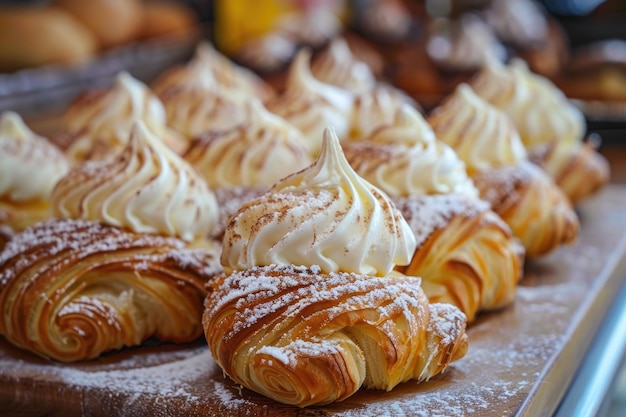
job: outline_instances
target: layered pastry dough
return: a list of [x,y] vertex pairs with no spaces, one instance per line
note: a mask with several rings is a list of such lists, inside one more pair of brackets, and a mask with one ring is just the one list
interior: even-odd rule
[[325,404],[346,399],[361,387],[390,390],[399,383],[410,380],[426,380],[445,369],[448,363],[463,356],[466,352],[465,317],[457,308],[447,304],[429,304],[416,277],[389,276],[395,264],[408,264],[415,247],[414,238],[405,221],[385,195],[355,173],[344,158],[336,135],[327,129],[319,159],[307,169],[281,180],[266,194],[242,206],[227,225],[222,250],[222,264],[227,273],[211,283],[203,317],[206,338],[214,358],[228,376],[243,386],[283,403],[304,406]]
[[202,178],[189,164],[164,145],[142,122],[138,122],[133,130],[128,144],[116,158],[106,161],[90,161],[75,168],[57,184],[52,195],[53,214],[62,218],[81,218],[128,229],[138,233],[152,233],[179,237],[188,241],[204,239],[215,226],[218,218],[218,209],[215,197]]
[[[527,160],[525,151],[514,125],[506,115],[479,97],[466,85],[460,85],[455,92],[439,107],[432,112],[429,120],[439,138],[453,147],[465,162],[480,191],[481,197],[492,203],[494,210],[511,226],[513,233],[521,239],[529,258],[543,255],[563,244],[570,243],[576,238],[579,226],[576,214],[563,193],[546,173],[533,167]],[[507,204],[503,204],[497,199],[506,195]]]
[[76,138],[66,151],[67,155],[77,164],[87,160],[113,158],[126,146],[132,128],[136,121],[141,121],[173,150],[180,153],[184,148],[185,142],[181,136],[167,127],[165,111],[161,102],[149,89],[146,85],[135,79],[127,73],[123,72],[118,75],[112,88],[108,90],[87,92],[78,97],[68,108],[63,117],[64,131]]
[[230,129],[213,129],[193,140],[184,157],[189,162],[200,172],[212,188],[240,186],[270,186],[280,179],[307,166],[312,162],[310,157],[306,139],[300,131],[281,118],[267,111],[258,100],[250,100],[243,108],[249,119]]
[[31,131],[18,114],[13,112],[5,112],[0,117],[0,226],[7,227],[6,233],[7,237],[10,230],[19,231],[37,222],[50,217],[50,196],[57,181],[69,171],[70,165],[64,154],[46,139],[37,135]]
[[409,265],[395,267],[403,273],[422,277],[424,289],[431,302],[446,301],[459,307],[471,322],[479,311],[502,307],[513,300],[517,283],[520,278],[524,250],[507,225],[492,211],[487,203],[477,199],[478,191],[466,171],[465,165],[449,146],[437,139],[433,131],[423,118],[412,108],[406,106],[396,114],[395,122],[377,130],[364,141],[344,143],[345,156],[360,175],[392,196],[406,218],[417,240],[417,248]]
[[306,138],[312,157],[319,155],[324,127],[333,126],[341,139],[346,138],[350,128],[350,120],[353,104],[353,96],[347,91],[315,79],[311,73],[310,66],[310,51],[303,49],[296,56],[290,67],[286,90],[284,94],[267,103],[268,110],[284,118],[302,132]]
[[189,249],[182,240],[122,231],[117,228],[82,220],[52,220],[41,223],[14,236],[0,255],[0,308],[3,312],[0,321],[0,332],[10,343],[44,357],[67,362],[94,358],[107,351],[140,344],[144,340],[153,336],[163,341],[186,342],[194,340],[201,335],[202,300],[205,295],[204,284],[213,276],[221,271],[216,252],[205,249]]
[[510,229],[498,215],[492,211],[487,202],[460,194],[443,194],[394,199],[395,203],[415,233],[418,247],[409,265],[396,267],[401,273],[423,277],[423,288],[431,302],[446,302],[457,306],[467,315],[468,321],[473,321],[479,311],[496,309],[506,306],[514,300],[517,284],[522,275],[524,248],[513,236]]
[[[545,78],[530,72],[524,63],[517,61],[508,66],[492,63],[486,67],[471,84],[476,93],[509,116],[515,125],[526,148],[535,155],[534,160],[540,165],[546,167],[547,171],[563,189],[574,203],[586,196],[581,190],[592,192],[608,182],[609,176],[608,163],[601,155],[584,146],[581,140],[585,130],[585,123],[583,114],[569,102],[563,94],[549,81]],[[547,152],[546,147],[556,147],[558,152]]]

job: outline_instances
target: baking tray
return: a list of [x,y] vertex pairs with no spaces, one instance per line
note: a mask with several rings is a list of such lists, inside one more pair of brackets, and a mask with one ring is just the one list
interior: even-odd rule
[[12,347],[0,337],[0,414],[14,415],[161,416],[225,415],[234,416],[327,416],[331,415],[354,416],[528,416],[551,415],[558,406],[613,298],[624,281],[626,266],[626,186],[610,185],[579,206],[582,228],[578,242],[537,261],[528,262],[514,305],[500,311],[482,315],[469,327],[470,346],[466,357],[450,366],[444,373],[424,383],[405,382],[389,392],[362,390],[343,402],[327,406],[302,409],[279,404],[240,387],[226,377],[213,361],[203,340],[184,346],[159,345],[150,341],[144,346],[112,353],[93,361],[76,364],[63,364],[46,361]]

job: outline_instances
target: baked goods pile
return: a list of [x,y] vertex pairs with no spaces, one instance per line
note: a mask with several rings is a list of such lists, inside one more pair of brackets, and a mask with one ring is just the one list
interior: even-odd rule
[[[576,240],[579,224],[573,205],[608,181],[608,169],[596,152],[580,142],[585,122],[551,83],[517,64],[487,66],[471,84],[461,86],[428,116],[403,92],[380,82],[366,64],[355,57],[346,41],[337,40],[311,63],[311,52],[302,49],[291,65],[285,91],[278,94],[253,73],[238,67],[205,43],[189,63],[167,71],[149,87],[127,74],[120,74],[111,89],[83,94],[64,112],[63,127],[71,142],[64,152],[32,132],[15,113],[6,113],[0,121],[0,169],[15,175],[0,175],[0,223],[5,246],[0,253],[0,334],[10,343],[44,357],[62,361],[81,361],[153,338],[168,342],[189,342],[204,334],[215,363],[237,384],[282,403],[303,407],[345,400],[361,388],[391,390],[403,381],[427,381],[464,356],[469,346],[465,328],[482,312],[502,309],[514,302],[525,260],[546,254]],[[536,111],[519,96],[552,111]]]

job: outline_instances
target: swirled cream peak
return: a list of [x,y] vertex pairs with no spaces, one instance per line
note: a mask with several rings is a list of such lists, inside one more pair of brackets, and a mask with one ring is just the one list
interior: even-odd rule
[[381,127],[363,141],[351,142],[344,145],[345,156],[358,174],[394,198],[425,195],[454,193],[476,196],[479,194],[467,174],[465,165],[450,147],[436,139],[434,132],[417,111],[406,105],[397,112],[394,123]]
[[428,120],[433,127],[438,138],[452,147],[466,164],[470,173],[485,170],[518,164],[528,156],[515,127],[506,114],[491,105],[475,94],[467,84],[461,84],[449,98],[439,107],[432,112]]
[[57,181],[69,171],[69,162],[61,151],[44,138],[33,133],[16,112],[6,111],[0,117],[0,200],[6,200],[16,202],[36,200],[41,201],[47,201]]
[[311,54],[309,50],[303,49],[296,56],[290,67],[286,90],[283,95],[268,103],[268,109],[272,112],[281,116],[301,131],[305,135],[311,153],[314,157],[318,155],[322,145],[321,140],[326,126],[332,126],[339,137],[343,139],[349,131],[353,100],[352,95],[347,91],[315,79],[311,73],[309,64]]
[[576,142],[582,139],[585,129],[585,121],[583,113],[569,102],[563,93],[546,78],[531,72],[523,61],[515,60],[510,64],[506,66],[498,62],[491,61],[482,69],[477,78],[472,81],[471,85],[474,91],[481,97],[497,108],[505,112],[513,121],[525,146],[529,149],[541,144],[549,143],[554,140],[569,142]]
[[184,156],[204,177],[210,186],[214,188],[244,185],[249,186],[272,185],[278,180],[311,164],[306,141],[301,132],[284,120],[266,110],[258,100],[251,100],[244,108],[249,116],[247,120],[235,127],[227,130],[214,129],[195,139],[191,144]]
[[313,61],[311,68],[313,75],[319,80],[326,83],[340,87],[355,93],[364,92],[374,88],[376,84],[376,80],[370,68],[363,62],[356,60],[351,51],[346,41],[342,38],[338,38],[333,41],[319,57]]
[[218,211],[215,197],[199,174],[185,161],[164,145],[141,121],[133,129],[129,142],[120,155],[110,161],[93,161],[85,163],[75,168],[56,185],[52,197],[52,207],[55,215],[64,218],[80,218],[104,223],[138,232],[174,236],[190,241],[205,237],[217,223]]
[[141,121],[158,137],[175,150],[180,150],[179,138],[167,128],[165,111],[163,105],[156,95],[151,92],[147,86],[127,73],[123,72],[117,76],[113,86],[110,90],[88,93],[80,97],[68,108],[63,118],[65,130],[69,133],[80,136],[68,149],[68,155],[76,161],[82,161],[86,159],[102,159],[115,155],[122,150],[128,141],[132,128],[137,121]]
[[407,106],[416,106],[417,104],[409,97],[405,93],[390,86],[380,84],[368,91],[358,94],[355,99],[351,124],[350,139],[355,140],[362,140],[372,133],[383,126],[393,124],[396,116],[401,108]]
[[226,270],[242,270],[272,264],[319,265],[324,273],[337,272],[353,272],[379,276],[386,276],[396,264],[405,265],[411,260],[416,246],[414,235],[406,222],[384,193],[357,175],[344,157],[336,134],[330,128],[325,131],[321,155],[311,166],[280,181],[265,195],[246,204],[233,216],[227,226],[223,242],[222,263]]

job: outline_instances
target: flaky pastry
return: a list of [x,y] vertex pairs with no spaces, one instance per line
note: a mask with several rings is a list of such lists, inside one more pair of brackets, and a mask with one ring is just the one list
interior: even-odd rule
[[0,255],[0,307],[3,312],[0,322],[0,332],[10,343],[44,357],[66,362],[95,358],[104,352],[138,344],[152,336],[164,341],[187,342],[194,340],[202,334],[201,319],[203,298],[206,293],[203,284],[221,271],[216,250],[202,249],[189,249],[182,240],[122,231],[117,228],[87,221],[66,219],[43,222],[14,236]]
[[77,218],[100,222],[114,226],[128,229],[137,233],[151,233],[179,237],[188,241],[204,239],[215,226],[218,218],[218,209],[215,197],[203,179],[189,164],[163,144],[142,122],[138,122],[133,130],[127,145],[116,158],[102,161],[90,161],[74,168],[56,186],[51,196],[53,213],[60,218]]
[[0,226],[5,226],[14,231],[19,231],[37,222],[50,217],[50,196],[57,181],[69,171],[70,167],[69,162],[62,152],[46,139],[32,132],[17,113],[6,111],[0,117]]
[[[494,203],[493,196],[502,192],[501,188],[507,186],[516,190],[508,199],[508,205],[494,204],[493,208],[511,227],[514,234],[521,239],[528,257],[543,255],[563,244],[572,242],[577,237],[578,227],[577,216],[560,189],[545,172],[531,167],[515,126],[505,114],[475,94],[468,85],[460,85],[451,96],[446,99],[443,104],[434,110],[428,119],[439,138],[453,147],[465,162],[473,179],[479,182],[480,197]],[[535,199],[540,197],[541,201]]]
[[267,111],[258,100],[251,100],[242,107],[249,118],[231,129],[212,129],[192,141],[189,148],[184,155],[185,159],[198,170],[212,188],[240,186],[272,186],[276,181],[307,166],[312,162],[307,145],[307,140],[300,131],[278,116]]

